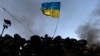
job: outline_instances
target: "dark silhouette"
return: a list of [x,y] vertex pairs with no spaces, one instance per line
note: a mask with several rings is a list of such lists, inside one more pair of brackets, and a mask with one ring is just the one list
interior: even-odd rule
[[43,36],[35,35],[31,36],[29,40],[27,40],[23,37],[22,37],[18,34],[14,34],[14,35],[13,37],[7,34],[4,36],[2,36],[3,32],[5,28],[8,28],[8,26],[11,26],[11,22],[10,21],[5,19],[4,21],[4,25],[3,25],[4,27],[0,37],[0,56],[100,56],[100,46],[96,45],[89,45],[87,40],[83,39],[81,39],[79,40],[68,37],[67,36],[64,40],[63,37],[59,36],[53,37],[54,38],[50,37],[47,33],[43,38]]
[[68,37],[64,39],[60,36],[56,36],[54,39],[46,34],[44,37],[40,37],[39,35],[34,35],[30,37],[30,40],[27,40],[23,38],[18,34],[15,34],[14,37],[10,36],[11,35],[6,34],[4,37],[0,36],[0,56],[99,56],[100,54],[100,47],[95,45],[93,45],[89,46],[87,40],[81,39],[82,40],[78,40]]
[[5,29],[9,27],[7,26],[11,26],[11,21],[6,19],[4,19],[3,29],[1,33],[1,37],[2,36]]

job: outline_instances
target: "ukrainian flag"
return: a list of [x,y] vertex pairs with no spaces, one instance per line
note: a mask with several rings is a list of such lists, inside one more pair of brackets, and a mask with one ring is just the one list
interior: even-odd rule
[[42,8],[41,9],[44,15],[50,16],[55,18],[59,18],[60,10],[60,2],[44,2],[46,3],[42,3]]

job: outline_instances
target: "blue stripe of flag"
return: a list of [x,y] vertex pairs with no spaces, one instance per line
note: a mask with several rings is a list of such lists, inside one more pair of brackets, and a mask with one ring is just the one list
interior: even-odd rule
[[46,3],[42,3],[42,10],[50,10],[48,9],[55,10],[60,10],[60,2],[44,2]]

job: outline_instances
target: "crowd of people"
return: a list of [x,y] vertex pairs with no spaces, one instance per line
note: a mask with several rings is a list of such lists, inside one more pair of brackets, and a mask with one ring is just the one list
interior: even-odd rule
[[38,36],[40,35],[35,35],[31,36],[29,40],[25,40],[27,39],[21,37],[21,36],[17,34],[16,33],[13,37],[7,34],[8,35],[2,36],[4,37],[0,36],[0,56],[100,56],[100,47],[98,46],[89,46],[87,41],[83,39],[79,40],[68,37],[67,36],[64,40],[61,36],[57,36],[53,38],[47,35],[47,33],[44,37]]

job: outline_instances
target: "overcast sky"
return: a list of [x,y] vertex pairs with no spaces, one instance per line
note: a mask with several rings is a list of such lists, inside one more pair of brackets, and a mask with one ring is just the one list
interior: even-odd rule
[[[9,34],[13,36],[16,33],[20,34],[23,37],[29,39],[29,35],[30,36],[34,34],[37,34],[41,36],[44,36],[46,34],[50,34],[48,35],[53,36],[57,23],[57,19],[50,17],[46,16],[43,14],[42,13],[40,9],[41,9],[41,4],[44,2],[60,1],[61,2],[61,6],[60,15],[58,27],[56,33],[56,35],[60,35],[64,38],[68,36],[72,38],[77,38],[78,40],[78,37],[76,33],[76,31],[79,25],[86,23],[89,19],[90,15],[92,12],[92,11],[96,9],[98,2],[98,0],[0,0],[0,6],[1,6],[7,10],[9,12],[18,20],[21,22],[21,23],[17,22],[14,18],[1,8],[0,9],[0,32],[2,31],[3,25],[2,27],[3,23],[3,19],[5,19],[3,18],[11,20],[12,24],[9,28],[5,30],[4,35],[7,34]],[[20,24],[23,23],[28,29],[31,29],[29,30],[27,30],[22,24]],[[31,32],[29,31],[31,30],[33,32]]]

